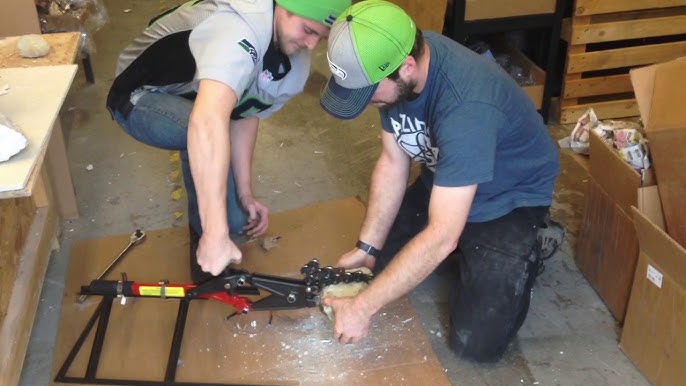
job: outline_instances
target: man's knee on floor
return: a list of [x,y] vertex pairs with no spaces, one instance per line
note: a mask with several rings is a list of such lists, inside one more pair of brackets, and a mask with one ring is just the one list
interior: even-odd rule
[[464,328],[457,329],[453,328],[450,333],[449,342],[450,349],[460,357],[480,363],[493,363],[499,361],[502,357],[509,343],[509,340],[500,338],[491,331],[481,331],[471,330]]

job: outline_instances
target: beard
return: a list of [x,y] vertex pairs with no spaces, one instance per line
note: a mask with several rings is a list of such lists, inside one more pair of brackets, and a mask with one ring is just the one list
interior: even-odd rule
[[398,90],[396,99],[393,105],[397,105],[397,104],[416,99],[419,96],[413,91],[417,84],[417,81],[406,82],[399,77],[395,82]]
[[402,103],[416,99],[419,96],[412,90],[416,87],[417,83],[416,81],[405,82],[400,76],[398,79],[394,80],[396,87],[396,91],[394,99],[386,102],[377,103],[377,107],[383,109],[388,109],[396,106]]

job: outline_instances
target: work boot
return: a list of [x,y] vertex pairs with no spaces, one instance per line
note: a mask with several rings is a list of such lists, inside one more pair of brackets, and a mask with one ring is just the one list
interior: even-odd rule
[[190,249],[189,253],[190,259],[190,269],[192,282],[195,284],[201,283],[213,277],[210,273],[202,271],[202,269],[197,262],[197,251],[199,243],[200,236],[189,224],[189,234],[190,244],[189,242]]
[[549,213],[546,213],[543,223],[539,227],[537,237],[539,249],[539,258],[537,262],[538,266],[536,276],[540,276],[545,270],[544,260],[550,259],[560,247],[565,237],[565,229],[561,224],[551,219]]
[[545,260],[551,258],[561,245],[564,240],[565,234],[565,229],[561,224],[551,219],[549,214],[546,214],[543,224],[539,228],[537,236],[540,247],[540,259]]

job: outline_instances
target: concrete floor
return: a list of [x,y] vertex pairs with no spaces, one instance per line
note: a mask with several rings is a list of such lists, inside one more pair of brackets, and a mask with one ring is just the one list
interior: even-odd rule
[[[50,384],[53,353],[67,267],[72,241],[129,234],[136,228],[148,230],[187,225],[186,216],[176,219],[174,212],[185,212],[185,199],[173,200],[170,194],[181,186],[169,176],[179,166],[170,159],[170,152],[147,147],[127,136],[110,118],[104,104],[118,52],[143,28],[149,18],[180,1],[104,0],[110,22],[94,36],[96,52],[92,57],[96,80],[94,85],[85,83],[81,69],[64,105],[62,117],[81,218],[62,223],[61,250],[51,256],[20,384],[29,386]],[[581,216],[585,174],[568,156],[562,156],[562,172],[557,185],[553,215],[568,228],[568,240],[546,266],[535,287],[530,313],[513,345],[500,363],[486,366],[465,362],[455,357],[447,348],[447,285],[451,278],[435,273],[409,296],[453,385],[644,385],[648,383],[618,347],[620,329],[605,306],[578,271],[571,255]],[[274,212],[303,206],[317,201],[355,196],[365,198],[372,165],[380,147],[378,114],[371,108],[356,120],[347,122],[330,118],[318,106],[318,96],[328,75],[324,46],[314,53],[314,65],[306,90],[281,111],[261,124],[254,163],[254,188],[257,196]],[[550,125],[553,136],[560,136],[565,128]]]

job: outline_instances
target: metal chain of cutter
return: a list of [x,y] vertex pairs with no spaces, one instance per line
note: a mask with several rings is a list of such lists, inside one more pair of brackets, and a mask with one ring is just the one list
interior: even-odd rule
[[[124,272],[121,280],[93,280],[89,285],[81,287],[81,293],[85,295],[116,296],[121,298],[132,297],[207,299],[219,301],[232,306],[237,312],[245,314],[254,310],[284,310],[319,306],[321,290],[326,286],[343,283],[364,282],[368,283],[374,276],[360,271],[348,272],[344,269],[330,266],[322,267],[316,258],[301,267],[302,279],[297,279],[249,272],[245,270],[226,269],[223,274],[198,284],[182,284],[170,283],[165,280],[150,284],[128,281]],[[253,302],[245,296],[260,294],[260,289],[270,294]]]

